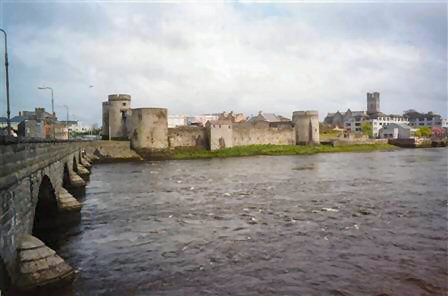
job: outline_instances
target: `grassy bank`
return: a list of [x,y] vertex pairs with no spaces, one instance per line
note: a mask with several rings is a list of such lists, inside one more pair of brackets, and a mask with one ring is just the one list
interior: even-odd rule
[[351,145],[336,147],[326,145],[314,146],[277,145],[255,145],[236,147],[213,151],[203,150],[191,150],[175,151],[172,156],[173,159],[188,159],[233,157],[242,156],[265,155],[307,155],[319,153],[348,152],[359,152],[382,151],[397,149],[397,147],[387,144],[368,144],[364,145]]

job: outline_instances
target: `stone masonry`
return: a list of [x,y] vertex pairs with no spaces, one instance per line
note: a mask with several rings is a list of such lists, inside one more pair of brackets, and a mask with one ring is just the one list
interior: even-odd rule
[[[84,190],[86,183],[81,176],[88,178],[90,163],[81,156],[82,144],[74,142],[43,142],[41,143],[14,143],[0,146],[0,221],[0,268],[5,268],[13,285],[20,289],[31,289],[35,287],[49,285],[58,282],[73,279],[74,270],[41,241],[32,235],[36,231],[36,227],[58,223],[63,216],[80,212],[82,204],[72,195]],[[0,284],[6,281],[0,278]]]

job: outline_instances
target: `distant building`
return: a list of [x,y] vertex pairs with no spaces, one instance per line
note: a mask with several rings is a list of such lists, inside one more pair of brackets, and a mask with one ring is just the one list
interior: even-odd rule
[[39,121],[32,119],[26,119],[21,122],[18,127],[18,135],[22,137],[39,139],[43,139],[47,138],[46,129],[46,125],[44,121]]
[[246,120],[246,118],[243,113],[239,113],[235,114],[233,111],[229,112],[229,113],[225,111],[218,115],[218,120],[229,120],[233,123],[238,123],[245,122]]
[[380,129],[378,134],[380,138],[393,139],[407,139],[413,137],[416,129],[413,128],[406,124],[403,124],[391,123],[384,126]]
[[37,139],[52,139],[54,138],[58,140],[66,140],[69,138],[68,129],[65,122],[48,123],[47,121],[43,120],[36,120],[33,119],[29,120],[25,120],[20,123],[18,127],[18,135],[21,137]]
[[340,128],[345,128],[345,122],[350,122],[354,120],[351,119],[358,119],[354,121],[359,121],[363,118],[367,118],[368,116],[366,111],[351,111],[349,108],[346,112],[342,112],[338,111],[335,113],[328,113],[324,120],[324,123]]
[[90,125],[82,123],[84,122],[78,121],[69,121],[68,128],[70,133],[71,132],[84,133],[89,132],[93,130],[93,127]]
[[401,124],[407,124],[408,122],[404,116],[399,115],[385,114],[380,111],[380,92],[374,92],[372,93],[367,93],[367,111],[351,111],[349,108],[344,114],[338,111],[335,113],[329,113],[324,120],[324,123],[343,129],[348,132],[362,132],[362,125],[365,121],[372,125],[373,137],[378,137],[380,129],[384,126],[392,123]]
[[82,122],[74,120],[70,120],[68,121],[58,121],[57,124],[59,124],[63,125],[67,128],[69,133],[73,132],[78,133],[86,133],[92,130],[91,126],[83,124]]
[[406,125],[409,123],[408,122],[405,117],[398,115],[386,115],[382,113],[379,113],[369,118],[369,121],[372,125],[373,136],[378,138],[379,134],[379,131],[385,126],[392,124]]
[[184,126],[188,125],[188,118],[190,118],[186,115],[168,115],[168,128],[173,128],[179,126]]
[[[425,127],[443,127],[444,122],[441,116],[441,115],[431,112],[425,113],[421,113],[411,109],[412,110],[405,111],[404,113],[404,117],[409,121],[409,125],[412,127],[418,128]],[[445,119],[445,123],[446,125],[446,121]]]
[[258,115],[252,117],[247,120],[247,123],[249,123],[266,122],[269,127],[292,127],[293,125],[291,120],[287,118],[280,115],[277,115],[273,113],[264,113],[261,111],[259,111]]
[[52,125],[51,126],[51,132],[53,128],[54,130],[54,135],[55,139],[60,140],[68,140],[69,138],[69,134],[68,129],[65,124],[66,123],[56,123]]
[[35,111],[20,111],[19,114],[20,117],[23,117],[24,120],[42,120],[53,121],[57,120],[55,114],[52,114],[45,111],[45,108],[39,107],[35,108]]

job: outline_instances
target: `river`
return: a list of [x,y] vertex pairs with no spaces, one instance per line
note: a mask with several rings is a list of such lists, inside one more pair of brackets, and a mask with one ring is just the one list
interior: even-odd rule
[[87,189],[79,225],[63,230],[55,246],[57,252],[80,271],[70,294],[79,295],[446,295],[448,274],[447,235],[447,187],[448,149],[412,149],[389,152],[322,154],[307,156],[264,156],[222,159],[121,163],[94,165]]

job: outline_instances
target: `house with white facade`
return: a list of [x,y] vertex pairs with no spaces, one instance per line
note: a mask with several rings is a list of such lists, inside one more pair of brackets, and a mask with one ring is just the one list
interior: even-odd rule
[[395,123],[391,123],[386,125],[385,125],[380,129],[378,134],[379,138],[386,139],[407,139],[413,137],[416,130],[416,129],[413,128],[406,124],[400,123],[401,124]]
[[373,136],[374,137],[378,137],[381,129],[386,126],[394,124],[397,125],[406,125],[409,123],[405,117],[398,115],[386,115],[381,113],[371,118],[368,119],[372,126]]

